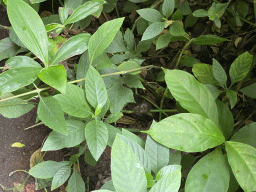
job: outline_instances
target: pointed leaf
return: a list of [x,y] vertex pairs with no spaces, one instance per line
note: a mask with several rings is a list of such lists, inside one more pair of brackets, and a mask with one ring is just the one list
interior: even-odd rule
[[55,98],[48,96],[50,97],[41,97],[39,103],[37,112],[40,119],[45,125],[57,132],[62,133],[67,135],[68,133],[64,116],[64,112],[63,112],[61,107],[57,100]]
[[203,64],[199,63],[201,64],[194,64],[192,68],[193,73],[195,76],[201,83],[206,84],[219,85],[219,83],[215,78],[213,74],[213,70],[211,65],[207,64]]
[[225,145],[226,147],[227,155],[229,163],[236,178],[236,179],[241,187],[244,191],[255,191],[256,189],[256,149],[253,147],[249,145],[237,142],[231,141],[227,141]]
[[1,40],[0,41],[0,61],[4,59],[14,57],[20,49],[21,48],[14,43],[13,42],[10,38],[11,37],[6,37],[8,38],[5,38]]
[[160,12],[155,9],[150,8],[147,8],[143,9],[137,10],[138,14],[143,18],[148,21],[153,23],[156,22],[161,22],[163,18]]
[[123,128],[122,131],[122,135],[123,135],[129,138],[138,144],[144,149],[145,147],[145,141],[138,136],[131,132]]
[[[34,54],[47,66],[48,64],[48,51],[47,47],[48,43],[47,34],[43,23],[37,12],[29,5],[23,1],[21,0],[8,0],[7,3],[7,11],[9,19],[15,32],[24,45]],[[36,23],[36,28],[35,26]]]
[[128,29],[125,31],[124,38],[125,42],[126,40],[127,48],[128,50],[133,51],[134,45],[134,35],[130,29]]
[[241,92],[247,96],[252,98],[256,98],[256,83],[254,83],[242,89],[240,89]]
[[179,114],[168,117],[157,123],[151,128],[147,132],[154,140],[163,145],[169,148],[177,149],[178,150],[188,152],[199,152],[204,151],[207,149],[212,148],[221,144],[225,142],[225,139],[218,127],[210,120],[200,115],[191,113],[182,113],[184,114]]
[[123,113],[122,112],[119,112],[115,113],[111,113],[105,120],[106,123],[117,123],[115,122],[123,116]]
[[162,167],[156,175],[156,181],[158,181],[162,178],[169,175],[171,173],[176,171],[177,170],[181,171],[181,166],[179,165],[170,165]]
[[155,22],[153,23],[147,28],[143,34],[141,41],[143,41],[151,39],[155,37],[161,33],[164,29],[165,24],[163,23],[165,22]]
[[63,167],[57,171],[53,178],[52,183],[51,190],[53,190],[59,187],[66,182],[66,181],[69,177],[71,173],[71,167],[69,166],[65,166]]
[[202,35],[197,38],[195,38],[192,42],[197,45],[209,45],[221,43],[225,41],[231,41],[225,38],[221,37],[220,37],[216,35],[212,35],[208,34],[210,35]]
[[207,11],[203,9],[199,9],[193,12],[193,14],[194,17],[207,17],[209,15],[208,11]]
[[165,47],[169,44],[171,37],[172,36],[168,33],[169,34],[164,34],[158,37],[160,38],[157,39],[156,47],[157,51],[159,49],[161,49]]
[[85,184],[82,178],[78,172],[77,173],[76,169],[73,169],[73,173],[70,178],[68,182],[68,188],[73,190],[71,191],[73,192],[85,192]]
[[[80,58],[79,61],[76,74],[76,78],[77,80],[80,79],[85,78],[90,65],[89,56],[88,50],[84,52]],[[78,84],[82,84],[84,82],[78,82]]]
[[234,91],[230,89],[227,89],[226,92],[226,96],[229,98],[231,109],[234,107],[237,102],[237,93]]
[[219,90],[217,87],[211,84],[204,84],[211,93],[212,94],[214,99],[216,100],[220,94],[221,93],[224,91]]
[[116,137],[116,135],[117,133],[122,134],[122,133],[119,128],[117,128],[107,123],[104,124],[107,126],[108,132],[108,140],[107,145],[111,147],[112,147],[114,141]]
[[56,89],[62,93],[65,93],[66,91],[67,74],[65,69],[63,65],[59,65],[57,66],[53,66],[46,68],[43,69],[38,75],[39,78],[45,83],[51,86]]
[[[140,68],[140,65],[134,61],[127,61],[125,62],[124,62],[117,67],[116,69],[119,71],[126,71],[134,69],[136,69]],[[139,71],[131,72],[130,73],[130,74],[135,75],[141,72],[142,71],[137,70]]]
[[173,12],[175,7],[175,1],[173,0],[164,0],[162,7],[162,11],[166,18],[167,18],[172,15]]
[[193,167],[189,173],[186,182],[185,188],[186,192],[202,192],[206,191],[213,192],[217,191],[221,192],[225,192],[228,190],[229,184],[229,180],[230,178],[228,166],[226,159],[219,148],[217,148],[217,149],[200,159]]
[[[116,190],[116,191],[129,192],[146,192],[147,187],[147,183],[144,169],[141,164],[138,158],[130,148],[119,136],[117,136],[113,144],[111,155],[111,170],[113,183]],[[122,176],[125,175],[125,177]]]
[[32,58],[25,56],[16,56],[11,58],[6,61],[6,65],[11,68],[29,67],[33,67],[37,68],[42,69],[41,65],[37,62],[32,59]]
[[120,31],[118,31],[115,37],[108,47],[107,47],[105,51],[108,53],[114,53],[126,51],[126,47],[124,43],[124,38],[123,40],[122,32]]
[[170,26],[170,34],[174,36],[184,36],[185,34],[184,28],[182,24],[178,21],[174,21]]
[[213,71],[213,74],[215,78],[219,83],[222,87],[226,87],[227,80],[227,76],[225,71],[218,61],[217,60],[213,58],[213,63],[212,67]]

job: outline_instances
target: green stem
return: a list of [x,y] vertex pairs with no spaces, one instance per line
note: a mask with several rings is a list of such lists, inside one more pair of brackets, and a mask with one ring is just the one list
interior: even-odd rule
[[62,0],[58,0],[62,7],[64,7],[64,4],[60,1]]
[[[167,86],[164,92],[163,96],[160,103],[160,109],[162,110],[163,109],[163,105],[164,99],[166,96],[168,92],[168,89]],[[161,121],[162,117],[162,112],[160,112],[159,115],[159,121]]]
[[191,44],[194,39],[193,38],[188,42],[187,42],[185,46],[183,48],[176,63],[175,68],[176,70],[178,66],[184,51],[185,51],[186,48]]

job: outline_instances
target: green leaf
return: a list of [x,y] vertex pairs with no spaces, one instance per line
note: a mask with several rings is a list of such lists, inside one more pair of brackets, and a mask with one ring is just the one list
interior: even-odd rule
[[83,19],[94,13],[96,13],[100,8],[102,4],[102,3],[95,1],[91,1],[87,2],[75,9],[71,16],[65,21],[64,25],[71,24],[69,23],[74,23]]
[[71,168],[70,166],[67,166],[63,167],[57,171],[53,178],[52,183],[51,190],[53,190],[59,187],[66,182],[66,181],[69,177],[71,173]]
[[6,61],[6,65],[11,68],[29,67],[35,68],[42,69],[41,65],[37,62],[32,59],[32,58],[25,56],[16,56],[11,58]]
[[64,116],[64,112],[63,112],[61,107],[57,100],[55,98],[48,96],[50,97],[41,97],[40,100],[37,111],[38,115],[38,116],[43,123],[50,128],[57,132],[62,133],[67,135],[68,133]]
[[43,148],[40,150],[43,151],[58,150],[64,148],[68,148],[73,147],[80,144],[81,143],[85,140],[85,133],[84,129],[86,125],[86,124],[80,121],[76,120],[66,120],[66,126],[68,134],[69,135],[65,135],[61,133],[54,131],[52,131],[44,143]]
[[127,50],[128,50],[132,51],[134,46],[134,36],[131,30],[128,28],[125,32],[124,36],[124,40],[126,41],[127,46]]
[[52,31],[54,30],[58,31],[56,30],[60,28],[62,29],[66,26],[56,23],[52,23],[45,26],[45,28],[47,33]]
[[45,161],[38,164],[33,167],[29,170],[29,174],[36,178],[38,178],[45,179],[54,177],[54,176],[57,172],[59,170],[63,167],[70,165],[70,162],[66,161],[59,162],[48,160],[50,161]]
[[[79,79],[85,78],[90,65],[89,56],[88,50],[84,52],[80,58],[79,61],[76,73],[76,77],[77,81]],[[82,84],[82,82],[78,82],[78,84]]]
[[226,96],[229,98],[231,109],[234,107],[237,102],[237,96],[236,92],[230,89],[227,89],[226,92]]
[[41,71],[42,67],[18,67],[20,68],[11,69],[0,74],[0,93],[12,92],[20,88],[28,85],[34,82],[37,78],[38,73]]
[[[17,118],[25,114],[31,110],[33,107],[34,109],[34,105],[29,103],[29,102],[23,100],[19,98],[15,98],[13,99],[12,99],[0,102],[0,114],[7,118]],[[10,93],[5,93],[0,96],[0,99],[3,99],[14,96]]]
[[235,83],[239,81],[240,81],[246,77],[249,72],[251,68],[252,63],[253,55],[247,52],[244,52],[244,53],[238,56],[232,64],[230,68],[229,73],[231,79],[231,83],[230,87]]
[[169,44],[171,37],[169,33],[167,34],[163,34],[160,36],[159,37],[157,40],[156,46],[156,50],[161,49],[165,47]]
[[256,149],[253,147],[249,145],[237,142],[231,141],[227,141],[225,145],[227,153],[228,161],[237,180],[239,184],[244,191],[255,191],[256,189],[256,163],[255,165],[256,159]]
[[148,26],[148,21],[144,19],[142,17],[140,18],[139,19],[136,24],[137,28],[137,31],[138,35],[142,35]]
[[[129,61],[131,60],[124,62],[117,67],[116,69],[119,71],[126,71],[141,68],[139,67],[141,66],[134,61]],[[135,75],[141,72],[139,69],[138,71],[130,72],[130,74]]]
[[183,113],[168,117],[157,123],[151,128],[147,132],[154,140],[163,145],[169,148],[176,149],[181,151],[190,152],[201,152],[219,145],[225,142],[225,139],[218,127],[211,120],[204,117],[200,115],[191,113]]
[[108,132],[108,140],[107,145],[111,147],[112,147],[114,141],[116,137],[116,135],[117,133],[122,134],[122,133],[119,128],[117,128],[107,123],[104,124],[107,126]]
[[89,103],[95,108],[96,108],[99,104],[101,108],[104,106],[107,101],[108,96],[107,93],[106,87],[102,78],[98,72],[94,67],[90,66],[87,73],[85,83],[85,87],[86,97]]
[[218,116],[217,107],[214,99],[211,93],[205,86],[200,83],[190,74],[186,72],[178,70],[165,70],[165,78],[168,88],[175,99],[179,102],[181,106],[187,110],[192,113],[196,113],[201,115],[212,120],[217,126],[218,124]]
[[240,91],[247,96],[252,98],[256,98],[256,83],[254,83],[246,87],[239,90]]
[[189,173],[186,182],[185,187],[185,191],[188,192],[195,192],[214,191],[225,192],[228,190],[230,177],[229,172],[228,165],[226,160],[222,153],[221,149],[217,147],[217,149],[200,159],[193,167]]
[[73,169],[73,172],[68,182],[68,188],[73,190],[71,191],[74,192],[84,192],[85,190],[85,184],[82,178],[78,172],[77,173],[76,169]]
[[181,166],[179,165],[170,165],[162,167],[156,175],[156,181],[158,181],[162,178],[169,175],[171,173],[176,171],[177,170],[181,171]]
[[211,93],[212,94],[214,99],[216,100],[220,94],[220,93],[224,92],[220,90],[215,86],[210,84],[204,84]]
[[151,168],[152,170],[155,174],[156,175],[161,168],[167,165],[169,161],[169,157],[170,153],[168,148],[156,142],[148,135],[147,138],[145,147],[145,151],[149,157],[150,159]]
[[96,161],[92,155],[90,151],[86,151],[85,150],[84,157],[85,162],[92,166],[98,165],[96,164],[101,160]]
[[143,34],[141,41],[143,41],[151,39],[155,37],[161,33],[164,29],[165,23],[163,22],[155,22],[153,23],[147,28]]
[[179,21],[183,20],[183,14],[182,10],[178,9],[173,13],[173,14],[171,18],[171,20],[181,20]]
[[119,112],[115,113],[111,113],[105,120],[106,123],[114,123],[123,116],[123,113],[122,112]]
[[193,14],[194,17],[207,17],[209,15],[208,11],[207,11],[203,9],[199,9],[193,12]]
[[58,11],[61,23],[64,24],[68,17],[68,13],[69,9],[64,7],[59,7]]
[[198,158],[190,154],[184,154],[186,155],[182,155],[182,157],[180,165],[181,165],[183,170],[191,169],[191,166],[193,166],[195,162]]
[[[132,90],[123,86],[122,84],[116,83],[112,86],[112,87],[107,90],[110,102],[110,109],[111,113],[115,113],[121,111],[126,103],[129,102],[135,102],[134,99]],[[116,102],[117,101],[119,102]]]
[[[147,182],[144,169],[141,164],[139,159],[138,158],[130,148],[118,135],[115,140],[112,147],[111,158],[111,173],[114,186],[116,190],[116,191],[129,192],[146,192],[147,186]],[[122,175],[126,175],[123,178]]]
[[[30,6],[28,4],[21,0],[8,0],[7,5],[7,9],[8,17],[13,28],[15,32],[23,44],[35,55],[47,66],[48,66],[48,51],[47,47],[48,43],[47,34],[43,23],[37,12]],[[36,23],[36,28],[35,26]]]
[[143,18],[148,21],[153,23],[156,22],[160,22],[164,19],[163,18],[160,12],[155,9],[150,8],[147,8],[143,9],[137,10],[138,14]]
[[96,68],[98,71],[105,68],[114,68],[114,67],[109,57],[105,51],[95,59],[91,65],[95,67],[96,67]]
[[171,35],[176,36],[184,36],[185,34],[184,28],[182,24],[178,21],[173,22],[170,26],[170,29],[169,30]]
[[129,138],[138,144],[144,149],[145,147],[145,141],[138,136],[131,132],[123,128],[122,131],[122,135],[123,135]]
[[202,35],[197,38],[194,38],[194,40],[192,42],[197,45],[209,45],[221,43],[225,41],[231,41],[225,38],[221,37],[220,37],[216,35],[212,35],[208,34],[210,35]]
[[125,74],[122,79],[123,79],[125,85],[126,84],[128,87],[133,88],[140,88],[144,89],[144,87],[142,83],[141,82],[141,81],[137,75]]
[[150,173],[146,173],[147,183],[147,188],[149,188],[153,187],[153,186],[155,183],[155,181],[153,177]]
[[90,38],[90,34],[86,33],[81,33],[83,34],[79,34],[72,37],[67,41],[63,44],[54,57],[51,65],[55,65],[59,63],[61,61],[71,57],[75,55],[81,54],[88,49],[88,42]]
[[98,160],[105,149],[107,144],[108,138],[108,130],[105,124],[102,122],[98,120],[95,119],[86,124],[85,129],[85,137],[90,151],[95,160]]
[[126,51],[126,47],[124,43],[123,37],[121,31],[118,31],[115,37],[108,47],[107,47],[105,51],[108,53],[115,53],[122,52]]
[[250,124],[249,124],[245,126],[240,129],[232,136],[231,141],[239,142],[250,145],[255,148],[256,148],[256,142],[255,138],[256,132],[256,124],[255,122]]
[[164,0],[162,7],[162,11],[166,18],[167,18],[172,15],[173,12],[175,7],[175,1],[173,0]]
[[10,58],[16,55],[20,48],[20,47],[15,44],[11,41],[10,37],[6,37],[8,38],[5,38],[1,40],[0,41],[0,61],[7,58]]
[[91,62],[98,56],[103,53],[103,52],[110,44],[113,40],[120,28],[124,20],[124,18],[119,18],[109,21],[105,22],[104,24],[99,27],[97,31],[93,34],[89,41],[88,47],[89,53],[89,57]]
[[65,93],[66,91],[67,74],[65,69],[63,65],[56,65],[58,66],[53,66],[46,68],[43,69],[38,75],[39,78],[45,83],[51,86],[56,89],[62,93]]
[[191,67],[195,64],[201,63],[199,60],[193,57],[186,57],[180,61],[182,64],[188,67]]
[[227,76],[225,71],[218,61],[217,60],[213,58],[213,62],[212,67],[214,78],[220,83],[218,84],[224,88],[226,87],[227,80]]
[[220,18],[224,13],[229,4],[230,3],[223,3],[225,4],[219,3],[217,3],[213,2],[211,7],[210,7],[208,11],[210,21],[211,20],[215,20],[215,18]]
[[206,84],[219,85],[219,83],[215,78],[213,74],[213,69],[211,65],[207,64],[203,64],[199,63],[201,64],[194,64],[192,68],[193,73],[195,76],[201,83]]
[[198,19],[198,18],[193,16],[193,14],[191,14],[187,16],[185,20],[185,29],[188,27],[192,27],[197,23]]
[[8,28],[9,32],[9,35],[12,42],[21,47],[26,48],[26,46],[21,42],[19,38],[15,32],[12,27],[10,27]]
[[170,154],[169,159],[168,165],[181,165],[181,152],[177,150],[176,151]]
[[88,103],[85,98],[85,94],[83,89],[77,86],[71,84],[67,84],[67,89],[69,89],[69,93],[63,94],[58,94],[54,96],[59,102],[59,103],[61,106],[63,111],[68,114],[76,117],[85,118],[93,114],[93,112],[90,108]]
[[218,109],[219,123],[219,127],[226,139],[227,140],[230,136],[234,128],[234,119],[232,114],[230,110],[227,105],[225,105],[222,101],[216,100],[217,107]]

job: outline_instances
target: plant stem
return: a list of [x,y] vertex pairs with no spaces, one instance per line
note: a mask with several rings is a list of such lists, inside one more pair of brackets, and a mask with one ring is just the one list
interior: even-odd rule
[[64,4],[60,1],[62,0],[58,0],[62,7],[64,7]]
[[178,66],[184,51],[185,51],[185,50],[191,43],[194,39],[193,38],[189,40],[183,48],[182,51],[181,51],[178,59],[175,66],[175,68],[176,70]]
[[[167,86],[164,92],[163,96],[160,103],[160,109],[164,108],[163,107],[164,98],[165,98],[168,92],[168,89]],[[159,121],[161,121],[162,117],[162,112],[160,112],[159,115]]]
[[8,29],[10,27],[4,26],[0,24],[0,28]]

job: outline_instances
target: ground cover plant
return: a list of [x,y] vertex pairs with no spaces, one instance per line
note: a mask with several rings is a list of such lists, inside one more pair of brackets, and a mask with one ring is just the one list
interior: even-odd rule
[[[39,190],[49,186],[54,190],[67,182],[66,190],[80,192],[89,191],[80,174],[79,161],[82,155],[88,164],[96,164],[107,146],[111,146],[111,180],[107,182],[97,191],[101,192],[114,191],[120,192],[131,191],[135,192],[192,191],[234,192],[240,190],[251,192],[256,191],[256,124],[252,121],[248,122],[253,116],[255,108],[242,123],[238,121],[242,110],[233,111],[236,107],[243,108],[246,102],[255,107],[253,100],[256,96],[255,87],[255,78],[252,72],[255,64],[254,47],[248,50],[239,47],[242,43],[248,45],[246,40],[254,37],[245,37],[237,31],[247,25],[254,29],[256,12],[251,5],[255,6],[254,2],[244,1],[215,2],[162,0],[153,2],[137,0],[123,1],[123,13],[129,13],[130,25],[125,28],[126,17],[120,16],[117,0],[68,1],[59,1],[58,13],[42,18],[38,15],[39,6],[42,0],[25,1],[21,0],[5,0],[8,16],[11,24],[9,37],[0,41],[0,59],[8,58],[0,76],[0,114],[8,118],[17,118],[37,106],[37,124],[43,124],[49,127],[52,131],[33,160],[33,165],[28,173],[35,178]],[[142,109],[127,110],[128,103],[134,103],[141,90],[149,90],[161,98],[158,103],[141,96],[157,109],[145,111],[152,119],[150,126],[139,131],[147,135],[145,141],[133,132],[138,130],[114,126],[126,113],[140,114]],[[43,161],[44,152],[75,147],[77,152],[70,157],[68,161],[57,162],[51,160]],[[86,29],[92,20],[114,12],[116,17],[107,20],[91,33],[78,29]],[[212,49],[213,57],[208,62],[199,60],[190,50],[197,52],[209,52],[208,47]],[[198,35],[193,35],[191,28],[199,23],[200,19],[207,22],[207,28]],[[147,60],[170,48],[177,50],[175,55],[170,51],[157,62],[147,63]],[[146,82],[144,74],[152,71],[157,73],[152,82]],[[66,62],[76,55],[80,56],[78,62],[71,66]],[[72,28],[77,29],[75,35],[65,37]],[[228,29],[239,35],[229,37]],[[169,108],[167,103],[172,103],[175,109]],[[146,52],[154,55],[145,57]],[[165,59],[172,60],[168,65]],[[195,30],[201,30],[199,24]],[[230,64],[224,66],[222,62]]]

